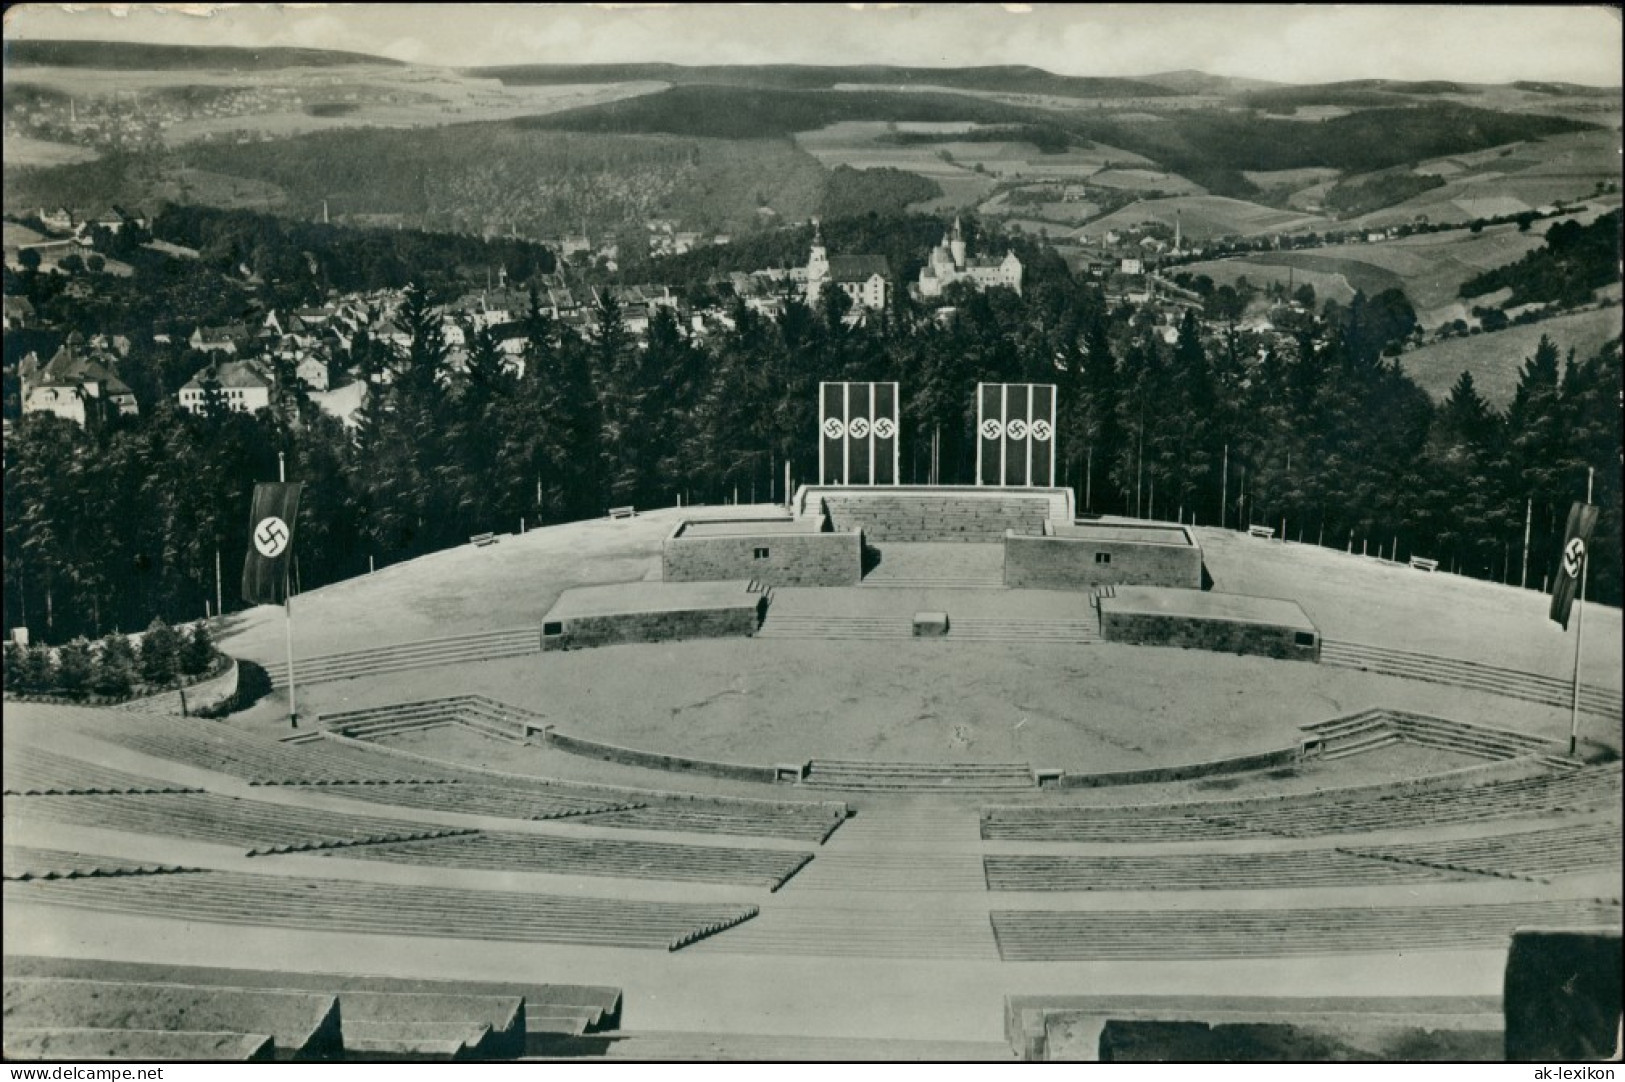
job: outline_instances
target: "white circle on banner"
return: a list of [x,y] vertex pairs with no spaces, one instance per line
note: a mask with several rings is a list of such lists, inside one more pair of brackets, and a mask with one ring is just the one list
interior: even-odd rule
[[868,436],[870,427],[868,420],[860,416],[851,418],[847,426],[849,434],[854,438],[861,439]]
[[269,516],[260,521],[253,532],[252,539],[256,549],[264,558],[275,558],[286,548],[291,535],[284,521],[276,516]]
[[981,423],[980,432],[984,439],[995,440],[1002,437],[1004,431],[1002,423],[994,418],[987,418]]
[[842,438],[846,432],[846,427],[840,419],[835,417],[829,417],[823,422],[822,431],[826,438],[834,440]]
[[1028,430],[1027,422],[1017,418],[1008,422],[1006,426],[1006,432],[1009,437],[1016,440],[1022,440],[1027,436]]
[[1566,574],[1571,578],[1578,578],[1585,553],[1585,545],[1582,539],[1577,537],[1570,540],[1566,546],[1563,555],[1563,567]]
[[1051,426],[1048,421],[1040,419],[1041,420],[1034,421],[1031,427],[1031,432],[1034,439],[1041,442],[1048,441],[1052,434]]
[[883,417],[876,420],[873,427],[874,433],[877,438],[884,439],[890,439],[895,435],[896,427],[894,423],[890,418]]

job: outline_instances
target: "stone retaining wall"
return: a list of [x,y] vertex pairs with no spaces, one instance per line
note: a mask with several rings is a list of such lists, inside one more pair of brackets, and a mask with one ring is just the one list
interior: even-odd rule
[[616,763],[659,770],[680,771],[735,780],[771,783],[776,781],[775,767],[737,764],[667,755],[628,748],[566,735],[549,728],[544,731],[544,743],[570,753]]
[[1202,584],[1202,558],[1200,548],[1193,544],[1185,546],[1066,536],[1025,536],[1011,532],[1004,536],[1004,580],[1006,587],[1059,590],[1088,590],[1101,585],[1143,585],[1200,589]]
[[662,575],[666,582],[756,580],[772,586],[854,587],[861,579],[861,533],[855,530],[829,533],[748,533],[749,523],[740,523],[741,534],[724,536],[684,536],[684,523],[667,538],[662,547]]
[[544,625],[543,650],[555,650],[635,643],[649,643],[701,638],[753,637],[765,614],[768,599],[762,595],[755,606],[697,610],[677,610],[578,616],[565,619],[558,633],[549,633],[549,625]]
[[1115,612],[1103,606],[1101,618],[1103,638],[1109,642],[1139,645],[1175,646],[1221,652],[1314,662],[1319,660],[1320,640],[1318,633],[1309,632],[1313,641],[1305,646],[1297,643],[1298,628],[1172,613]]

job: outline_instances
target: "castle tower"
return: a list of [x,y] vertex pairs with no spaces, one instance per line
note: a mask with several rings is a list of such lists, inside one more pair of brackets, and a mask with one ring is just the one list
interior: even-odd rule
[[951,234],[950,249],[955,266],[962,269],[966,263],[966,248],[961,227],[960,219],[956,216]]
[[816,298],[824,280],[828,277],[829,269],[827,253],[821,232],[821,225],[815,220],[815,232],[806,273],[807,279],[807,291],[809,298]]

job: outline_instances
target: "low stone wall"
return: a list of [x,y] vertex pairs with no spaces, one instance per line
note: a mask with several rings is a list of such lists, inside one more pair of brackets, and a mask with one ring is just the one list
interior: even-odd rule
[[861,578],[861,533],[855,530],[825,533],[749,532],[749,523],[740,523],[739,535],[687,536],[682,525],[665,541],[662,550],[662,571],[664,582],[678,582],[753,579],[772,586],[844,587],[857,585]]
[[1058,788],[1089,788],[1160,783],[1247,772],[1292,765],[1301,759],[1301,749],[1294,747],[1245,756],[1194,763],[1125,771],[1083,774],[1063,773],[1058,782]]
[[545,651],[637,643],[650,643],[700,638],[753,637],[765,614],[768,600],[763,595],[753,607],[739,606],[713,609],[675,610],[576,616],[563,619],[556,634],[551,632],[551,623],[545,624],[542,645]]
[[1104,606],[1101,615],[1102,637],[1109,642],[1139,645],[1175,646],[1221,652],[1314,662],[1319,660],[1320,642],[1318,633],[1307,632],[1313,641],[1305,645],[1298,642],[1299,628],[1173,613],[1115,612]]
[[1200,589],[1202,584],[1202,551],[1195,545],[1152,544],[1067,535],[1025,536],[1011,532],[1004,536],[1004,580],[1006,587],[1057,590],[1086,590],[1105,585],[1145,585]]
[[549,728],[542,735],[548,745],[573,754],[626,765],[660,770],[685,772],[742,781],[773,783],[777,777],[775,767],[737,764],[667,755],[628,748],[566,735]]

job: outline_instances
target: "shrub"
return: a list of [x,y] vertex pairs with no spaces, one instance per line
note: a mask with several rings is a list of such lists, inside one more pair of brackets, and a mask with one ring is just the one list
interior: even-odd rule
[[179,635],[161,618],[155,618],[142,637],[140,653],[140,672],[143,680],[149,684],[162,685],[171,682],[176,675],[178,655],[181,643]]
[[92,690],[101,695],[115,697],[127,696],[133,688],[135,675],[134,652],[127,638],[116,631],[103,639],[93,667],[91,684]]
[[22,691],[21,685],[24,678],[25,660],[25,650],[14,641],[6,641],[4,648],[4,685],[7,691]]
[[178,661],[180,671],[184,674],[194,676],[207,671],[215,656],[215,650],[212,638],[205,623],[199,622],[194,627],[181,646]]
[[27,648],[23,655],[22,674],[22,683],[24,690],[35,691],[45,691],[53,687],[56,681],[56,666],[52,650],[42,643],[35,643]]
[[91,685],[94,665],[89,643],[81,637],[62,647],[58,652],[56,685],[59,690],[68,695],[81,696]]

